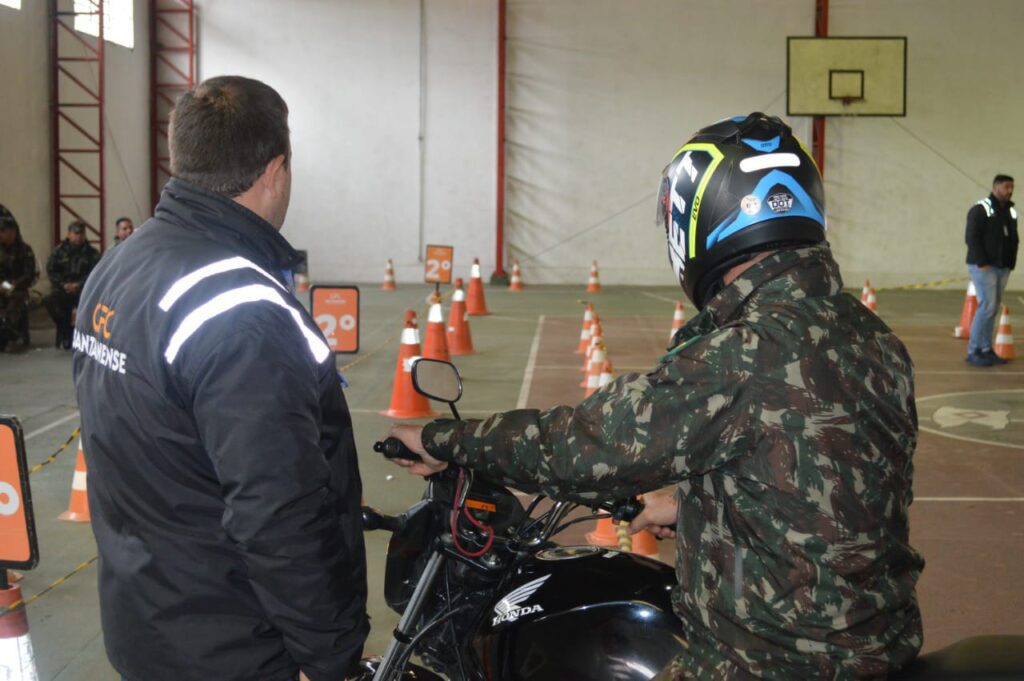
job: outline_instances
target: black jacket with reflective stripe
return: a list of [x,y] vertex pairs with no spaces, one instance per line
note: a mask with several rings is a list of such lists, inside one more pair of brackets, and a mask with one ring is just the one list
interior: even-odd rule
[[966,263],[981,266],[989,265],[1014,270],[1019,242],[1017,226],[1017,213],[1012,201],[1003,206],[994,196],[990,196],[977,202],[968,212],[965,233],[965,241],[968,248]]
[[99,583],[102,622],[108,654],[116,670],[134,681],[282,681],[296,677],[300,666],[313,681],[337,681],[360,655],[367,632],[365,554],[360,517],[361,490],[351,420],[334,363],[317,325],[285,288],[281,271],[297,262],[297,254],[270,225],[237,203],[174,179],[165,187],[154,217],[99,263],[84,288],[75,331],[73,373],[80,407],[92,524],[100,552]]

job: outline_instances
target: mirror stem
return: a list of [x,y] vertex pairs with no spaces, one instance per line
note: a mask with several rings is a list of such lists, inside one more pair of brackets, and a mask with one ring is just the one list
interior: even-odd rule
[[455,420],[462,420],[457,410],[454,402],[447,402],[452,412],[453,416]]

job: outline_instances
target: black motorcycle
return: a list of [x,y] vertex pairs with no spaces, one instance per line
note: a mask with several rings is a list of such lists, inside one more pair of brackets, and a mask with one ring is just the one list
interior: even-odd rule
[[[362,661],[360,681],[441,680],[442,676],[460,681],[648,681],[683,649],[685,636],[669,600],[676,579],[670,566],[635,554],[591,546],[560,546],[551,539],[570,525],[608,515],[619,521],[633,519],[642,509],[641,501],[627,500],[601,505],[584,517],[569,516],[579,505],[536,497],[526,508],[507,488],[475,478],[470,470],[454,466],[430,477],[423,499],[395,518],[365,507],[362,512],[367,530],[385,529],[392,532],[386,562],[385,599],[401,617],[384,656]],[[902,681],[989,680],[1024,680],[1024,636],[987,636],[966,639],[940,651],[919,657],[911,666],[894,677]],[[457,419],[455,403],[462,395],[461,381],[454,365],[420,358],[413,366],[414,388],[424,396],[448,403]],[[395,438],[375,444],[375,449],[390,458],[419,459]],[[414,654],[428,668],[411,662]]]

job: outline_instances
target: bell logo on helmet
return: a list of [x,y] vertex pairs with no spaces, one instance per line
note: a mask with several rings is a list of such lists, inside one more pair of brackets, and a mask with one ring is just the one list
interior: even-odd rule
[[779,192],[768,196],[766,202],[773,213],[785,213],[790,211],[793,206],[794,198],[791,194],[784,192]]

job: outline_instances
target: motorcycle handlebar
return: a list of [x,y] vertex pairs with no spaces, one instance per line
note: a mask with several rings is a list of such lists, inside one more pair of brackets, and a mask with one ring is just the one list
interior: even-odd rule
[[629,522],[639,515],[643,510],[645,506],[641,498],[637,497],[618,500],[602,505],[602,509],[610,513],[613,519],[618,522]]
[[380,453],[387,458],[397,458],[417,462],[422,461],[421,457],[404,445],[400,439],[390,437],[382,441],[375,442],[373,446],[374,451]]

